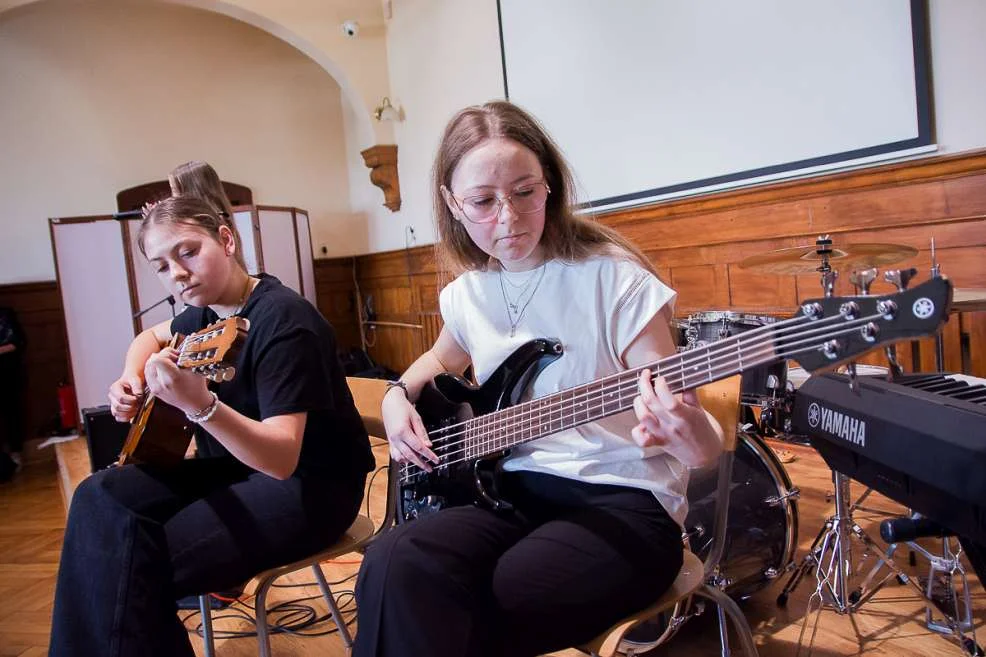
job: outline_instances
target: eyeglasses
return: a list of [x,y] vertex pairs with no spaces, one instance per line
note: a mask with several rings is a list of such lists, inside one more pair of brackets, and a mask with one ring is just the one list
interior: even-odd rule
[[505,197],[500,197],[493,194],[484,194],[471,196],[460,199],[443,185],[442,189],[452,198],[454,203],[466,218],[473,223],[488,223],[496,220],[504,204],[509,202],[514,211],[519,214],[529,214],[539,211],[545,207],[547,198],[551,190],[544,181],[524,185],[515,189]]

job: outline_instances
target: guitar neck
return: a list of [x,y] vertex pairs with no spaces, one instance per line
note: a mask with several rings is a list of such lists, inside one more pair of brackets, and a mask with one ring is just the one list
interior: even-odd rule
[[[920,338],[937,332],[947,317],[952,295],[952,284],[944,277],[935,277],[910,290],[879,296],[828,297],[806,301],[795,316],[659,360],[650,364],[611,375],[576,387],[435,429],[429,433],[435,453],[440,456],[439,468],[477,459],[550,435],[630,410],[637,393],[637,381],[642,371],[649,368],[652,377],[662,377],[675,394],[761,366],[793,359],[812,372],[845,362],[881,346],[902,340]],[[409,462],[402,470],[403,482],[419,479],[424,472]]]
[[472,458],[507,449],[630,410],[638,393],[638,380],[642,371],[649,368],[653,377],[663,377],[673,393],[678,393],[735,375],[749,368],[776,362],[788,356],[779,354],[776,332],[778,325],[771,325],[667,357],[653,363],[624,371],[581,385],[471,419],[455,427],[443,428],[436,437],[453,429],[465,442],[463,446],[467,457]]

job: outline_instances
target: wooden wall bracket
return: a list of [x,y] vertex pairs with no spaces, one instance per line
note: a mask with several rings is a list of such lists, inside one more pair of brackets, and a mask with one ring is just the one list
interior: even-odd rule
[[366,166],[371,169],[370,180],[374,185],[380,187],[384,193],[385,201],[383,205],[395,213],[401,206],[401,201],[399,179],[397,163],[397,145],[376,145],[361,151]]

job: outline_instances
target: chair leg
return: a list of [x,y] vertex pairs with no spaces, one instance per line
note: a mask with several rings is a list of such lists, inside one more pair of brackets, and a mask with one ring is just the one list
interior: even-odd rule
[[268,578],[259,582],[255,594],[255,611],[258,648],[260,657],[271,657],[271,649],[266,606],[266,596],[275,578]]
[[326,601],[333,619],[336,624],[341,638],[346,648],[351,650],[353,642],[352,638],[345,621],[337,605],[319,564],[313,564],[312,569],[322,593]]
[[[748,622],[737,604],[723,592],[708,585],[704,585],[694,593],[713,602],[720,608],[720,623],[724,623],[722,612],[731,619],[736,630],[745,657],[758,657],[758,652]],[[723,643],[723,656],[728,655],[728,643]],[[724,624],[720,626],[720,637],[727,633]]]
[[214,657],[215,653],[214,640],[211,615],[211,604],[209,600],[209,594],[204,594],[199,596],[199,603],[203,629],[202,633],[205,657]]

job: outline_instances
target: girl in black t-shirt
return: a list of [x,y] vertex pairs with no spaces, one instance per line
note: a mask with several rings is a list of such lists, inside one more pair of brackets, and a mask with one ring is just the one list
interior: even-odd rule
[[[331,328],[312,305],[271,276],[249,277],[237,256],[238,243],[232,223],[210,204],[196,197],[176,196],[161,202],[145,213],[137,243],[168,289],[187,305],[179,317],[144,331],[130,344],[121,378],[110,387],[111,412],[121,422],[135,416],[145,387],[160,400],[180,409],[196,424],[200,458],[186,460],[175,466],[127,465],[98,472],[81,483],[72,498],[57,584],[50,655],[194,655],[176,612],[175,599],[236,586],[263,570],[302,558],[333,543],[353,521],[362,499],[365,477],[373,462],[366,435],[336,357],[335,338]],[[204,378],[176,366],[177,352],[166,346],[174,333],[188,334],[231,314],[247,318],[251,327],[236,364],[237,375],[232,381],[209,387]]]

